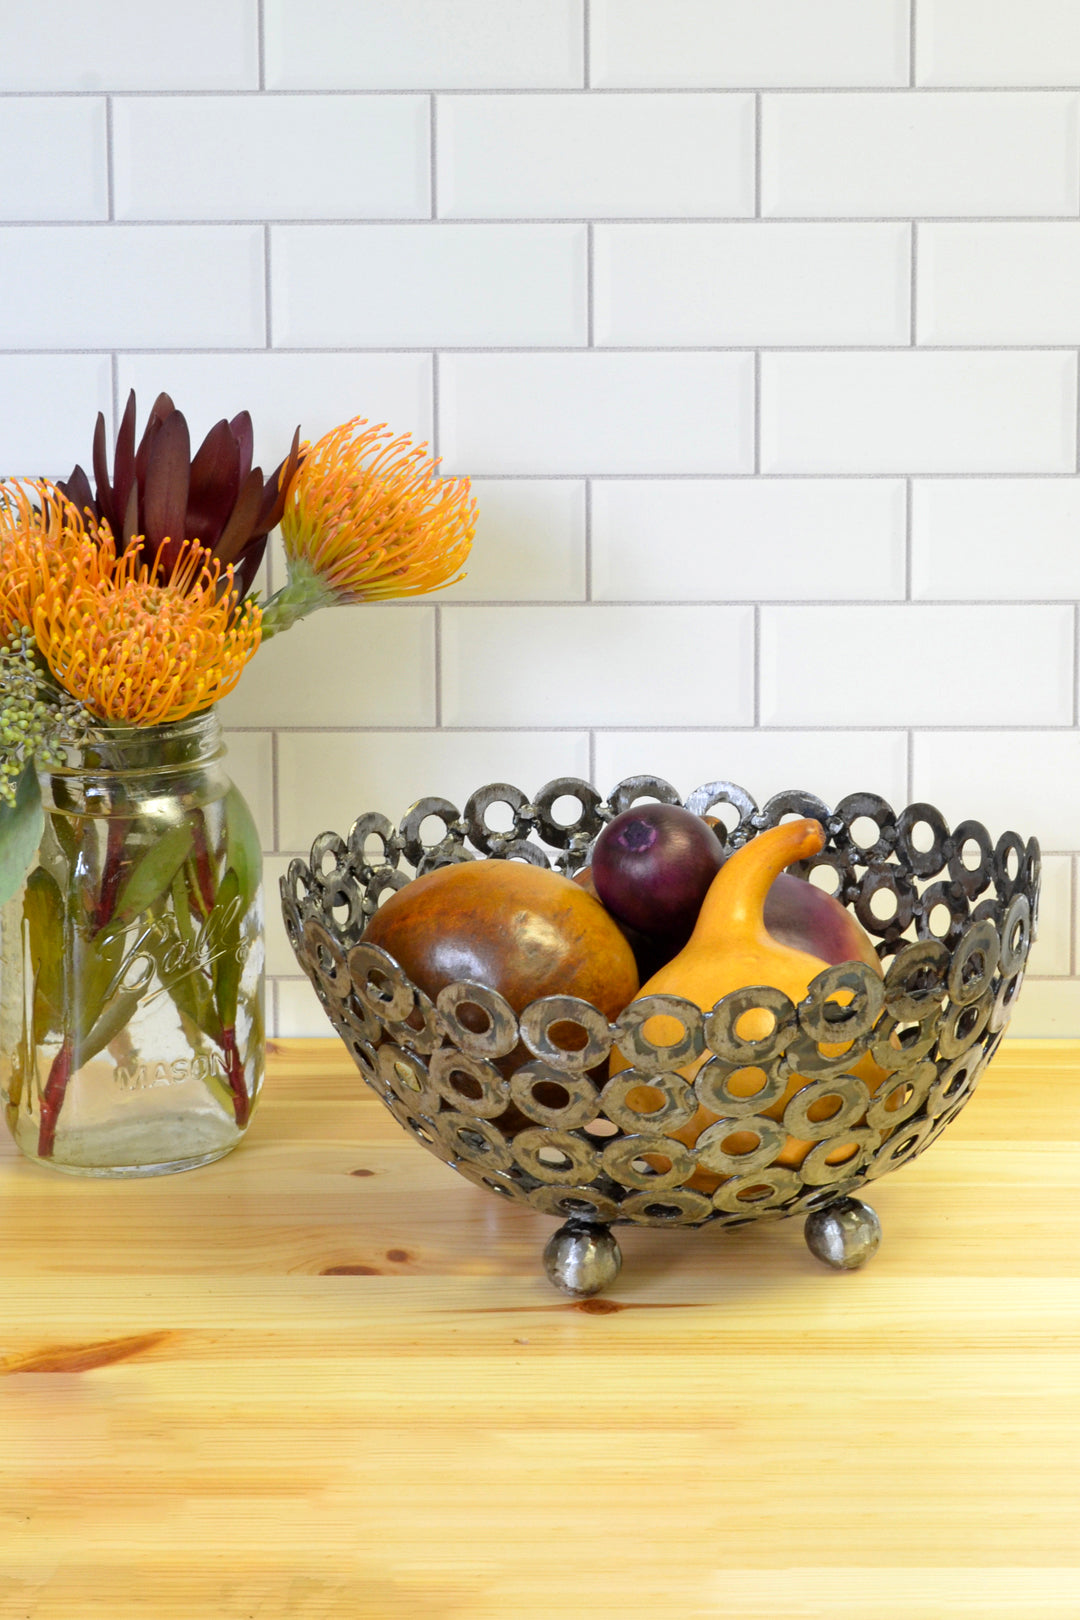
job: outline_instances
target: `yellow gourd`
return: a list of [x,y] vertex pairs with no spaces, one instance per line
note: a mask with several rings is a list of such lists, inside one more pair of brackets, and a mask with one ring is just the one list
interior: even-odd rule
[[[777,942],[765,929],[763,915],[766,895],[775,878],[789,865],[821,852],[826,838],[819,822],[807,818],[784,823],[765,831],[732,855],[719,870],[702,904],[694,931],[684,949],[643,984],[637,995],[668,994],[686,999],[708,1012],[724,995],[746,987],[769,986],[783,991],[795,1004],[805,998],[810,982],[830,965],[823,959]],[[739,1037],[752,1041],[766,1037],[775,1025],[771,1014],[759,1008],[745,1013],[736,1027]],[[700,1107],[692,1122],[670,1133],[690,1147],[718,1116]],[[659,1044],[678,1039],[682,1028],[674,1018],[660,1016],[650,1019],[644,1033]],[[780,1120],[790,1098],[808,1082],[808,1078],[794,1073],[783,1095],[760,1113]],[[851,1071],[865,1081],[872,1092],[887,1075],[867,1053]],[[813,1144],[789,1138],[775,1162],[790,1167],[799,1165]],[[687,1185],[709,1192],[726,1179],[700,1169]],[[756,1140],[752,1133],[733,1131],[727,1150],[736,1153],[752,1150]],[[707,1053],[678,1071],[690,1081],[711,1054]],[[611,1073],[629,1066],[616,1049],[611,1058]]]

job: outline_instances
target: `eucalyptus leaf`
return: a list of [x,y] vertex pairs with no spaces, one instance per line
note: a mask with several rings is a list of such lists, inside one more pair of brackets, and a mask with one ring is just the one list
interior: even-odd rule
[[62,1031],[64,1021],[64,954],[65,926],[63,898],[56,880],[43,868],[37,867],[27,881],[23,901],[23,919],[28,931],[31,968],[33,975],[33,1037],[36,1044],[42,1042],[51,1031]]
[[223,1026],[227,1029],[235,1025],[239,986],[242,968],[240,948],[244,912],[240,904],[240,882],[235,870],[230,866],[219,887],[215,916],[221,918],[220,931],[214,940],[219,949],[214,961],[214,981],[216,1005]]
[[171,887],[174,877],[190,853],[193,840],[191,828],[185,824],[170,828],[135,862],[123,884],[113,912],[113,921],[130,921],[145,911]]
[[242,913],[246,913],[258,889],[262,871],[262,859],[261,842],[257,827],[246,801],[235,786],[230,786],[224,801],[226,844],[226,865],[235,871],[239,887],[238,891],[242,902]]
[[19,892],[38,850],[44,829],[44,816],[38,779],[34,766],[31,762],[24,769],[18,780],[14,804],[0,803],[0,906]]

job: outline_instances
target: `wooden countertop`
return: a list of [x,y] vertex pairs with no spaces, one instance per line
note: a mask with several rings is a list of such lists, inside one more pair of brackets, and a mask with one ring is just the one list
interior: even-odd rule
[[808,1255],[798,1222],[682,1233],[619,1228],[625,1269],[609,1296],[575,1304],[550,1288],[539,1258],[553,1221],[500,1203],[426,1155],[367,1092],[340,1042],[276,1043],[263,1102],[244,1145],[216,1166],[151,1182],[91,1182],[37,1169],[0,1144],[0,1620],[578,1620],[722,1616],[727,1620],[1075,1620],[1080,1614],[1080,1042],[1006,1042],[962,1116],[920,1160],[873,1186],[885,1240],[864,1272],[834,1274]]

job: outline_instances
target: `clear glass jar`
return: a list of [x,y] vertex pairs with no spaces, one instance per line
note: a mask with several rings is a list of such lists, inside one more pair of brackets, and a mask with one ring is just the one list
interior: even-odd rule
[[25,884],[0,913],[0,1086],[8,1128],[26,1157],[73,1174],[138,1177],[188,1169],[218,1159],[236,1145],[248,1126],[264,1075],[264,936],[260,841],[248,807],[221,767],[225,750],[216,714],[212,711],[154,728],[112,728],[102,741],[70,751],[66,767],[39,772],[45,816],[44,835]]

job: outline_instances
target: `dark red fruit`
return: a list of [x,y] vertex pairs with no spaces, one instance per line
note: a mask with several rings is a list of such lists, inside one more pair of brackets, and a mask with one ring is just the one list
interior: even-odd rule
[[678,805],[648,803],[632,807],[613,819],[599,834],[592,851],[592,879],[599,899],[616,920],[678,950],[689,939],[706,892],[725,858],[719,838],[702,818]]

